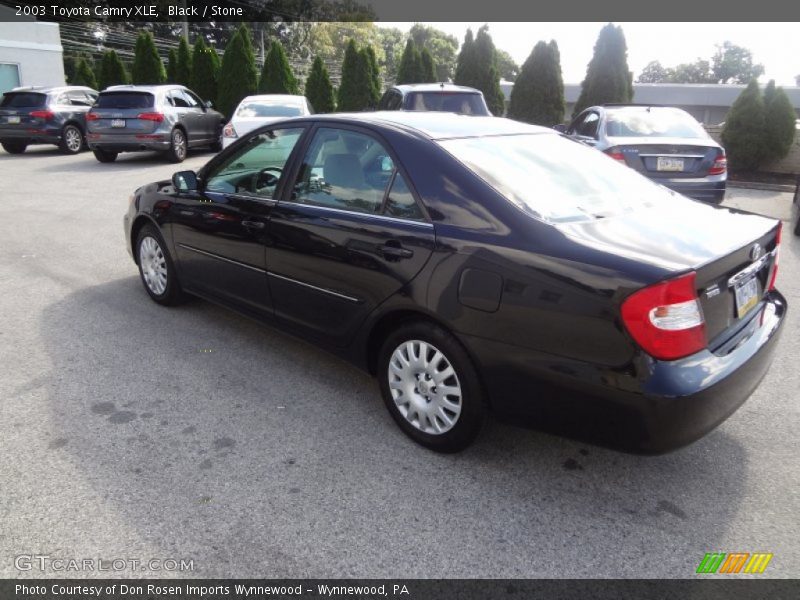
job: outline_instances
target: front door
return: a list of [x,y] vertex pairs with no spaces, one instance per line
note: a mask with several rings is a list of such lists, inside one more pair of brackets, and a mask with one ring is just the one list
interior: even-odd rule
[[202,175],[198,192],[178,194],[171,210],[173,236],[182,284],[188,289],[223,301],[243,310],[260,314],[271,314],[272,308],[266,274],[265,249],[268,219],[276,203],[275,196],[281,184],[282,172],[305,129],[300,127],[274,129],[254,135],[212,164]]
[[413,194],[407,177],[385,143],[360,128],[340,126],[320,126],[314,132],[292,187],[285,190],[282,201],[272,210],[269,227],[270,246],[267,251],[267,267],[276,316],[288,322],[303,334],[333,345],[345,345],[371,311],[411,280],[422,268],[430,256],[434,245],[434,230]]

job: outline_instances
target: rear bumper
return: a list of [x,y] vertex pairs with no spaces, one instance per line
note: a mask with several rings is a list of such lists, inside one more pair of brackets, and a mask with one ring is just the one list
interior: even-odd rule
[[719,203],[724,199],[726,188],[726,181],[704,181],[700,182],[694,181],[689,182],[678,180],[657,180],[657,182],[681,194],[694,199],[715,203]]
[[767,372],[781,332],[787,309],[786,300],[777,292],[770,292],[748,321],[724,346],[733,350],[724,355],[705,350],[692,356],[674,361],[657,361],[645,355],[638,355],[627,367],[612,369],[539,355],[520,348],[473,338],[464,339],[480,364],[494,409],[502,415],[513,415],[536,428],[630,452],[659,454],[684,446],[700,438],[723,422],[745,402]]
[[165,151],[169,149],[170,145],[170,135],[158,133],[148,134],[127,134],[123,135],[115,134],[107,134],[89,133],[87,141],[90,149],[99,149],[111,152],[156,151]]
[[0,142],[22,142],[29,145],[38,144],[56,144],[60,143],[61,137],[61,130],[56,128],[32,129],[19,129],[21,130],[6,129],[0,130]]

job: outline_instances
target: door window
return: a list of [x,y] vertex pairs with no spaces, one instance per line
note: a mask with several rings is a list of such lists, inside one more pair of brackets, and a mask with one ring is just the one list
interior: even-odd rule
[[592,112],[587,114],[580,124],[576,127],[575,132],[578,135],[586,137],[596,138],[599,124],[599,114]]
[[398,171],[395,178],[386,200],[385,214],[392,217],[416,220],[423,220],[423,215],[419,206],[416,202],[402,175]]
[[181,90],[182,95],[188,104],[192,108],[200,108],[203,106],[203,102],[195,94],[188,90]]
[[178,108],[189,108],[190,106],[187,98],[178,90],[170,90],[168,93],[168,100],[171,105]]
[[80,90],[75,91],[71,91],[67,93],[69,99],[69,103],[73,106],[92,106],[93,102],[86,93]]
[[293,150],[305,128],[289,128],[263,132],[251,138],[215,168],[207,178],[205,189],[211,192],[236,193],[274,199],[284,169]]

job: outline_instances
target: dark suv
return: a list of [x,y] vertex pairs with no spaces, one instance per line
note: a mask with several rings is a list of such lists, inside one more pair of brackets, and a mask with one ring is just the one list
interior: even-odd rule
[[146,151],[161,151],[171,162],[183,162],[190,147],[207,146],[216,151],[221,150],[221,131],[225,122],[222,114],[212,109],[210,101],[203,101],[189,89],[178,85],[145,86],[141,85],[110,86],[101,93],[95,105],[87,115],[88,131],[88,143],[99,162],[114,162],[119,152]]
[[397,85],[386,91],[378,105],[378,110],[429,111],[436,111],[470,115],[491,116],[483,95],[479,90],[473,88],[442,83],[435,84],[419,84]]
[[7,152],[14,154],[23,153],[29,144],[56,144],[65,154],[76,154],[85,148],[86,114],[97,98],[98,92],[88,87],[76,86],[61,86],[57,87],[32,87],[16,88],[4,94],[0,103],[0,143]]

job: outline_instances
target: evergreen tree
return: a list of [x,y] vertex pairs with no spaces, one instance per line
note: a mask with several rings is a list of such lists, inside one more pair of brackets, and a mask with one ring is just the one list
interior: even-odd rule
[[764,92],[765,118],[764,140],[765,150],[765,161],[779,160],[788,154],[793,144],[796,130],[796,115],[793,107],[784,90],[780,87],[775,87],[774,80],[770,80]]
[[631,102],[633,98],[632,76],[627,63],[627,46],[622,28],[609,23],[600,32],[594,48],[594,54],[588,65],[586,74],[578,100],[574,108],[573,117],[589,106],[610,103],[624,103]]
[[202,36],[198,36],[193,49],[192,66],[193,64],[191,80],[189,87],[204,100],[216,100],[217,96],[217,83],[219,75],[220,65],[220,59],[215,49],[206,45]]
[[103,55],[100,68],[98,81],[99,89],[105,89],[110,86],[127,84],[129,80],[125,67],[119,57],[114,50],[107,50]]
[[381,77],[376,55],[374,49],[370,44],[361,50],[362,58],[366,63],[369,85],[370,96],[369,100],[368,108],[376,108],[382,93],[382,84]]
[[276,94],[299,94],[298,84],[289,64],[283,47],[278,41],[273,40],[265,59],[258,87],[259,93]]
[[238,104],[245,96],[255,94],[257,90],[258,74],[250,33],[246,25],[242,24],[227,44],[219,74],[218,87],[217,108],[225,115],[230,117]]
[[192,70],[192,57],[188,42],[186,38],[182,36],[178,47],[177,53],[176,74],[175,72],[176,82],[187,87],[190,86]]
[[765,137],[764,133],[766,127],[765,108],[762,95],[756,80],[753,79],[735,101],[727,116],[721,137],[732,170],[755,171],[764,162],[768,153],[765,144]]
[[468,28],[464,42],[458,54],[454,83],[465,86],[476,87],[478,83],[475,42],[472,30]]
[[160,84],[166,82],[166,72],[150,32],[142,31],[136,40],[134,61],[132,69],[132,83],[137,84]]
[[305,86],[305,95],[317,113],[329,113],[335,111],[335,99],[333,87],[330,80],[329,74],[320,57],[318,55],[313,62],[312,67]]
[[550,43],[538,42],[525,62],[511,92],[508,114],[510,118],[534,124],[550,127],[563,122],[565,109],[564,100],[564,88],[557,44],[553,39]]
[[419,71],[420,75],[419,80],[423,83],[434,83],[437,81],[436,72],[436,65],[433,56],[427,48],[423,48],[420,54],[420,58]]
[[413,39],[409,37],[402,55],[398,69],[396,81],[397,85],[416,83],[420,82],[420,78],[419,67],[421,63],[421,57],[419,52]]
[[483,94],[490,111],[494,114],[501,115],[505,112],[505,98],[499,83],[500,79],[497,64],[497,51],[488,32],[488,26],[484,25],[478,31],[477,35],[473,38],[472,32],[468,29],[464,43],[459,54],[455,80],[456,84],[472,87],[480,90]]
[[78,60],[76,71],[72,85],[85,86],[95,89],[97,89],[97,83],[94,71],[87,60],[83,57]]
[[171,48],[168,54],[168,58],[166,67],[167,81],[169,83],[177,83],[177,53],[175,49]]
[[365,52],[358,50],[355,41],[351,38],[346,48],[342,68],[341,82],[338,92],[338,111],[362,111],[370,108],[372,101],[372,84],[371,69]]

